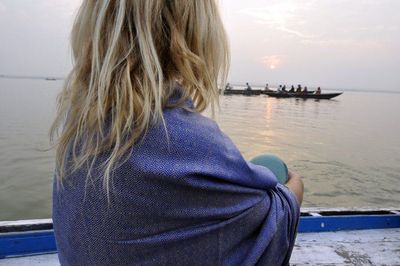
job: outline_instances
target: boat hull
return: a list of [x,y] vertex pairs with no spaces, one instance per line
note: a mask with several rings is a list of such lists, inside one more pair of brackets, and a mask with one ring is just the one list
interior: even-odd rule
[[312,94],[302,95],[298,95],[294,96],[297,98],[310,99],[331,99],[336,97],[342,94],[343,93],[325,93],[323,94]]
[[223,93],[225,95],[243,95],[250,96],[255,95],[259,95],[263,92],[260,90],[240,90],[234,89],[236,90],[231,89],[233,90],[224,90]]
[[331,93],[315,94],[306,93],[308,94],[297,93],[291,93],[273,92],[266,92],[264,93],[270,97],[279,98],[293,98],[312,99],[331,99],[338,96],[342,94],[342,92],[338,93]]
[[279,98],[292,98],[293,96],[293,94],[289,93],[281,93],[277,92],[273,91],[275,92],[264,92],[264,94],[270,96],[270,97]]

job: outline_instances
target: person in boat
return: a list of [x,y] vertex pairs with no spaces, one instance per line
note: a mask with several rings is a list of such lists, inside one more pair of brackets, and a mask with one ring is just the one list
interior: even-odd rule
[[290,90],[289,91],[290,93],[294,93],[295,91],[295,87],[292,85]]
[[[216,0],[122,1],[103,1],[83,0],[72,30],[73,67],[60,95],[58,112],[52,128],[56,149],[56,165],[53,186],[53,219],[54,233],[61,265],[288,265],[295,240],[303,192],[301,177],[288,171],[284,164],[278,164],[286,173],[284,184],[278,182],[278,175],[272,166],[266,167],[247,161],[232,141],[221,131],[216,122],[200,113],[218,102],[218,83],[228,68],[228,44]],[[208,25],[213,25],[213,31],[207,30]]]
[[269,88],[269,84],[267,83],[264,89],[266,91],[271,91]]
[[303,94],[307,94],[308,93],[308,89],[307,86],[305,86],[303,91],[302,92]]
[[246,86],[246,91],[251,91],[252,89],[252,88],[247,81]]
[[318,87],[315,93],[317,95],[321,95],[321,89],[322,88]]
[[283,85],[282,88],[282,92],[287,92],[286,87],[286,85]]
[[296,93],[301,93],[302,91],[302,87],[299,83],[296,90]]
[[227,83],[225,87],[225,90],[231,90],[232,88],[233,87],[229,84],[231,83]]

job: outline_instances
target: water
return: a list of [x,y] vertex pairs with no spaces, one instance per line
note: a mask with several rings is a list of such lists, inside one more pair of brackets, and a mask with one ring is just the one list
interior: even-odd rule
[[[334,100],[320,100],[275,99],[264,96],[221,96],[221,111],[216,118],[221,128],[230,136],[247,159],[266,152],[276,154],[286,161],[290,169],[303,175],[306,188],[304,202],[304,207],[386,207],[399,206],[400,202],[400,107],[400,94],[347,92]],[[40,151],[48,147],[48,129],[55,112],[55,98],[62,84],[60,81],[0,79],[0,220],[7,220],[51,217],[51,182],[54,165],[54,151]]]
[[55,99],[62,83],[38,80],[18,80],[0,79],[0,197],[0,220],[9,220],[31,218],[48,218],[51,214],[51,182],[54,165],[54,152],[46,152],[40,151],[49,147],[48,136],[48,130],[55,113]]

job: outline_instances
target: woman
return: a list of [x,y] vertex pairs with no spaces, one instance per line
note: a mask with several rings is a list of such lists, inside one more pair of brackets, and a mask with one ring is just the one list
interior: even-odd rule
[[279,185],[275,176],[269,169],[246,162],[230,139],[223,134],[215,123],[199,114],[209,105],[214,106],[218,96],[218,81],[224,81],[229,59],[225,32],[214,0],[134,0],[84,0],[72,30],[72,47],[74,58],[74,67],[59,98],[58,116],[52,128],[53,136],[61,129],[57,142],[57,158],[53,197],[53,221],[60,262],[64,265],[223,265],[288,264],[294,242],[302,193],[300,177],[292,174],[286,186]]

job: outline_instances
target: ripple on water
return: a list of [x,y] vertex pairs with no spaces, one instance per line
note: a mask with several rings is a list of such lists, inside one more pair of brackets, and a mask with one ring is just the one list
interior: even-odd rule
[[[314,101],[294,99],[274,99],[266,96],[252,97],[233,96],[229,97],[221,97],[221,112],[215,116],[221,128],[235,143],[247,159],[266,152],[276,154],[286,161],[289,167],[303,176],[305,184],[304,207],[388,207],[400,205],[400,139],[398,135],[400,124],[392,121],[398,121],[400,95],[357,93],[347,92],[335,100],[325,101]],[[51,183],[54,166],[54,154],[37,150],[47,147],[47,132],[54,114],[54,106],[59,84],[40,81],[8,81],[0,80],[0,91],[5,97],[0,97],[0,220],[32,218],[48,218],[51,214]]]
[[[386,108],[371,110],[366,103],[371,101],[371,95],[346,93],[336,100],[326,101],[314,101],[290,99],[276,99],[265,97],[222,97],[221,101],[222,111],[218,120],[220,126],[235,142],[246,158],[250,158],[258,154],[267,152],[276,153],[286,161],[290,169],[297,171],[303,176],[306,185],[305,206],[352,207],[372,206],[381,207],[392,205],[396,202],[400,205],[400,198],[395,196],[386,196],[396,194],[393,184],[400,186],[400,170],[397,166],[400,159],[400,139],[393,133],[397,125],[386,123],[382,117],[394,121],[394,116],[400,112],[399,105],[395,103],[400,100],[399,94],[395,96],[396,100],[386,95],[373,95],[379,98]],[[382,134],[384,131],[385,136],[377,139],[377,133]],[[395,109],[387,112],[388,106]],[[380,110],[386,111],[384,114],[379,114]],[[382,119],[371,119],[371,117],[379,117]]]

